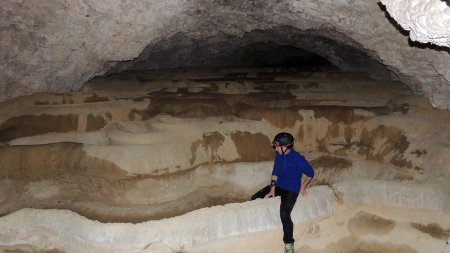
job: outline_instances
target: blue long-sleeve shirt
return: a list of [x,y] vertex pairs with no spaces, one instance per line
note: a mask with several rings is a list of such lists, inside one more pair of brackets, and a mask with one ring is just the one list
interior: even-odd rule
[[302,177],[303,173],[304,174],[313,179],[314,175],[314,170],[309,164],[307,160],[295,150],[290,150],[289,154],[281,155],[276,153],[272,175],[277,176],[277,186],[283,189],[288,190],[295,192],[300,192]]

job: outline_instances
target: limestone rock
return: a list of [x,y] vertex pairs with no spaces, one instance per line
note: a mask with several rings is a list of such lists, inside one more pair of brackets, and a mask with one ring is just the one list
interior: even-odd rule
[[418,41],[422,43],[426,43],[430,42],[439,46],[450,47],[450,9],[448,1],[422,0],[382,0],[383,4],[385,4],[389,12],[398,23],[406,30],[410,31],[410,38],[415,41]]
[[[334,44],[346,45],[377,61],[410,87],[414,92],[428,96],[436,108],[450,108],[448,97],[450,80],[450,56],[448,52],[416,46],[410,46],[407,37],[393,26],[376,1],[323,0],[319,1],[308,1],[290,0],[262,2],[246,1],[211,1],[207,0],[183,1],[168,0],[164,1],[149,0],[136,2],[111,1],[107,4],[91,0],[62,2],[50,1],[43,3],[35,1],[1,1],[0,6],[1,39],[0,44],[0,101],[5,101],[14,97],[43,91],[64,92],[78,89],[91,78],[103,74],[122,61],[130,61],[136,58],[147,48],[158,48],[149,55],[144,54],[142,60],[147,60],[166,49],[171,49],[160,57],[161,61],[156,67],[165,65],[164,60],[170,58],[172,46],[167,40],[174,41],[175,36],[181,34],[186,40],[181,51],[184,59],[195,58],[199,53],[191,48],[190,41],[198,41],[205,45],[222,45],[226,47],[228,41],[215,38],[220,34],[224,34],[223,38],[238,39],[253,31],[259,30],[263,32],[260,38],[269,37],[269,42],[289,44],[289,33],[273,40],[263,31],[281,27],[290,27],[299,33],[309,31],[308,36],[319,35],[325,39],[311,50],[337,64],[342,70],[351,65],[349,61],[352,57],[345,58],[335,52]],[[331,41],[330,46],[323,45],[323,41]]]
[[162,253],[175,253],[175,251],[165,244],[161,242],[154,242],[156,243],[152,243],[143,250],[138,253],[157,253],[155,252]]
[[282,249],[279,198],[247,201],[252,194],[267,184],[273,164],[272,138],[279,131],[289,131],[296,137],[295,148],[308,159],[317,172],[306,196],[299,196],[291,216],[296,226],[297,251],[313,253],[330,252],[337,248],[347,252],[415,252],[439,252],[450,226],[450,156],[450,113],[432,108],[425,98],[416,96],[399,81],[375,81],[359,73],[315,72],[284,72],[278,68],[268,69],[221,69],[208,73],[162,71],[124,74],[125,79],[109,77],[91,81],[82,92],[55,94],[42,93],[13,99],[0,105],[0,251],[65,252],[69,253],[90,252],[132,253],[141,252],[258,252],[275,253]]

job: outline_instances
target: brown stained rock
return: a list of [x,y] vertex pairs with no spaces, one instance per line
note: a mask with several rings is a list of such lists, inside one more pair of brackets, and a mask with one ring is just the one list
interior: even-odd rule
[[136,120],[136,114],[140,116],[144,120],[159,114],[166,114],[186,118],[203,118],[211,116],[231,115],[232,110],[223,100],[217,97],[205,98],[187,98],[182,96],[178,97],[171,95],[173,97],[165,97],[159,96],[155,97],[151,97],[151,101],[147,108],[143,110],[137,110],[135,109],[131,110],[128,116],[130,120]]
[[[91,202],[101,203],[107,206],[127,205],[117,198],[133,186],[138,178],[129,175],[111,162],[89,156],[82,150],[83,144],[63,143],[34,146],[20,146],[0,147],[0,180],[13,180],[15,184],[12,197],[17,196],[20,192],[20,197],[14,200],[12,199],[0,205],[0,215],[4,215],[24,207],[66,209],[74,211],[87,217],[96,218],[107,221],[110,214],[100,206],[92,210],[76,203]],[[23,183],[41,183],[59,189],[54,196],[39,200],[31,198],[25,194],[27,188]]]
[[65,93],[61,95],[62,99],[61,104],[74,104],[74,101],[72,99],[72,95],[68,93]]
[[126,173],[114,164],[108,161],[88,156],[82,149],[83,144],[67,143],[57,143],[55,144],[50,144],[34,146],[18,146],[0,147],[0,179],[10,179],[15,180],[26,179],[31,181],[35,181],[45,179],[50,179],[61,174],[71,174],[95,177],[99,177],[107,179],[120,179],[127,178]]
[[315,168],[323,167],[324,168],[346,169],[351,168],[352,164],[353,164],[351,160],[344,158],[340,157],[328,156],[322,156],[311,161],[310,164]]
[[332,123],[332,124],[328,126],[327,133],[327,137],[332,138],[337,138],[340,134],[339,129],[340,131],[340,126],[338,124],[334,123]]
[[212,116],[223,115],[231,115],[231,109],[219,100],[211,101],[204,101],[210,99],[202,99],[201,101],[189,100],[184,100],[174,101],[164,105],[163,112],[164,113],[176,116],[187,118],[204,118]]
[[86,98],[84,101],[86,103],[91,103],[104,102],[109,101],[109,98],[105,97],[100,97],[95,93],[93,93],[91,97]]
[[307,246],[303,246],[296,250],[295,253],[318,253],[331,252],[354,253],[412,253],[419,253],[408,245],[400,243],[396,243],[371,241],[362,241],[358,238],[354,236],[348,236],[342,239],[341,239],[336,242],[330,243],[323,248],[319,250],[314,250]]
[[[313,110],[316,118],[325,118],[332,123],[328,128],[326,139],[318,140],[318,151],[329,152],[327,139],[339,137],[341,124],[350,124],[359,121],[370,119],[372,116],[362,116],[356,113],[354,108],[337,106],[307,106],[295,105],[295,100],[289,100],[293,96],[288,93],[282,93],[270,92],[262,94],[257,93],[253,93],[246,95],[236,95],[214,94],[209,92],[203,93],[196,93],[190,92],[185,88],[176,90],[178,92],[154,92],[150,93],[152,101],[145,110],[138,110],[134,109],[129,112],[129,120],[136,120],[136,115],[139,115],[141,119],[146,119],[158,114],[168,114],[179,117],[200,118],[211,116],[216,116],[235,115],[239,117],[254,120],[265,120],[271,123],[274,127],[281,128],[291,128],[298,122],[304,122],[303,118],[297,111],[304,109]],[[347,148],[357,144],[359,154],[365,156],[370,159],[374,159],[384,157],[384,150],[382,154],[376,154],[377,150],[374,150],[373,143],[367,143],[364,139],[367,134],[383,137],[383,129],[378,129],[374,132],[382,132],[378,134],[372,133],[365,133],[360,142],[351,144],[354,130],[349,126],[345,126],[344,133],[344,137],[347,143]],[[291,106],[286,108],[266,107],[253,106],[252,104],[264,103],[268,101],[276,101],[279,100],[284,102],[279,105],[285,105],[287,101]],[[397,166],[404,166],[412,169],[412,164],[404,159],[401,153],[391,159],[391,163]],[[372,108],[358,108],[376,114],[374,115],[387,114],[395,110],[388,107],[379,107]],[[296,139],[302,143],[305,134],[304,130],[300,128]],[[341,155],[345,155],[345,149],[337,149],[336,154]],[[399,139],[397,144],[405,144],[407,140]],[[397,145],[400,150],[404,150],[404,147]],[[271,106],[277,106],[276,102]]]
[[414,150],[416,151],[412,151],[409,153],[416,155],[416,157],[421,157],[427,154],[427,151],[425,150]]
[[[334,154],[341,156],[347,155],[347,152],[354,152],[368,160],[384,161],[386,157],[390,157],[388,162],[397,167],[402,168],[413,169],[422,172],[422,168],[415,166],[405,157],[405,153],[409,146],[409,141],[401,129],[395,126],[378,125],[376,129],[370,130],[363,128],[359,136],[359,129],[350,125],[342,125],[340,118],[342,111],[338,110],[334,116],[326,119],[333,120],[327,128],[326,135],[319,139],[315,139],[317,146],[317,151],[326,152],[330,152],[331,145],[341,147],[334,150]],[[306,127],[300,127],[298,134],[300,143],[306,138],[310,138],[312,131],[310,124],[306,124]],[[329,141],[338,138],[343,139],[342,143],[334,143]],[[350,117],[346,121],[350,124],[355,120]],[[379,146],[375,146],[381,139],[384,142]],[[344,116],[352,115],[345,111]],[[324,112],[320,110],[314,110],[315,116],[317,111]],[[426,153],[425,150],[420,153]],[[333,110],[328,113],[332,114]]]
[[377,215],[371,214],[363,211],[359,211],[349,220],[348,225],[349,230],[355,235],[359,236],[369,234],[381,235],[388,234],[395,226],[395,221],[384,218]]
[[105,118],[103,116],[99,115],[88,114],[87,119],[86,131],[95,131],[100,129],[104,127],[106,124]]
[[291,93],[272,92],[241,94],[218,94],[213,85],[209,88],[206,88],[200,92],[191,92],[186,88],[178,88],[176,92],[161,91],[148,93],[146,98],[150,98],[151,102],[146,109],[142,110],[132,109],[127,117],[131,120],[135,120],[137,113],[143,120],[159,114],[168,114],[174,116],[185,118],[202,118],[214,116],[228,116],[233,115],[251,119],[262,119],[261,115],[254,116],[255,112],[268,117],[266,120],[278,125],[284,125],[286,124],[273,122],[269,119],[272,117],[276,117],[277,121],[288,121],[289,125],[294,124],[297,119],[302,118],[295,112],[296,108],[291,108],[292,114],[283,113],[284,109],[272,109],[282,113],[279,116],[269,116],[273,113],[265,113],[264,110],[273,110],[269,108],[261,109],[257,106],[253,106],[250,104],[258,104],[273,101],[281,100],[289,102],[289,100],[294,98]]
[[38,105],[50,105],[50,102],[46,101],[37,101],[33,104]]
[[[303,127],[300,127],[297,133],[297,140],[296,138],[295,142],[302,143],[305,137],[305,136],[304,132]],[[295,139],[295,134],[294,137]]]
[[110,121],[113,119],[112,113],[110,112],[106,112],[105,115],[106,119]]
[[[423,169],[417,166],[413,166],[411,161],[408,161],[404,156],[405,152],[408,148],[410,144],[402,130],[394,126],[379,125],[376,129],[371,130],[363,129],[360,139],[349,144],[348,147],[355,145],[358,149],[357,153],[369,160],[374,160],[383,161],[384,158],[393,154],[389,162],[396,167],[401,168],[413,169],[423,173]],[[386,141],[379,147],[375,147],[375,141],[381,139]]]
[[202,140],[198,140],[194,142],[191,145],[191,155],[190,164],[193,165],[196,159],[196,152],[198,148],[199,147],[201,146],[203,141]]
[[128,119],[131,121],[135,121],[136,117],[136,114],[139,114],[137,110],[133,108],[133,110],[132,108],[128,114]]
[[[192,211],[207,207],[209,207],[231,203],[237,203],[247,201],[249,197],[235,196],[237,197],[225,196],[217,196],[221,194],[224,195],[226,194],[217,189],[211,188],[203,188],[172,202],[158,204],[158,207],[151,205],[147,206],[149,210],[155,208],[153,212],[138,211],[127,213],[129,214],[119,213],[111,214],[108,216],[97,210],[90,210],[90,212],[84,212],[87,217],[104,222],[127,222],[138,223],[150,220],[159,220],[173,217],[185,214]],[[205,194],[205,191],[216,192],[213,194]]]
[[237,160],[244,162],[256,162],[273,160],[274,155],[271,146],[271,140],[266,136],[260,133],[253,134],[249,132],[236,131],[231,133],[231,137],[237,149],[240,158]]
[[[62,115],[51,115],[44,114],[40,115],[26,115],[14,117],[9,119],[0,125],[0,142],[7,142],[18,138],[50,133],[64,133],[78,130],[78,121],[79,116],[74,114]],[[106,124],[105,118],[103,116],[99,115],[88,114],[87,121],[86,131],[95,131],[103,128]],[[110,112],[108,117],[111,117]]]
[[310,161],[311,166],[314,168],[316,176],[312,182],[312,185],[320,185],[324,184],[329,185],[336,182],[340,181],[343,174],[351,168],[353,164],[351,160],[345,158],[330,156],[322,156]]
[[422,232],[427,234],[436,239],[441,240],[445,240],[448,238],[449,234],[450,228],[446,229],[442,228],[439,224],[433,223],[424,225],[422,224],[411,222],[410,225],[414,228]]
[[326,142],[328,140],[325,138],[323,139],[316,140],[317,146],[317,151],[322,152],[328,152],[328,146]]
[[30,136],[49,133],[56,132],[65,132],[76,131],[78,127],[78,115],[71,114],[65,115],[51,115],[43,114],[41,115],[26,115],[9,118],[9,119],[0,125],[0,142],[5,142],[10,141],[17,138]]
[[347,143],[351,143],[353,135],[353,130],[351,126],[345,126],[344,131],[344,135],[346,142]]
[[[43,204],[39,202],[36,206],[41,206],[44,208],[68,209],[78,213],[90,219],[105,222],[129,222],[136,223],[151,220],[156,220],[178,216],[197,209],[230,203],[242,202],[248,200],[249,194],[242,193],[237,186],[231,183],[222,183],[217,185],[205,187],[200,187],[192,192],[187,193],[172,201],[157,203],[153,203],[131,206],[126,202],[121,203],[115,200],[113,202],[111,195],[115,198],[124,194],[131,188],[135,189],[137,183],[147,176],[131,177],[125,180],[109,180],[110,187],[103,190],[104,191],[109,190],[109,194],[78,197],[78,203],[70,203],[70,199],[78,196],[74,192],[64,197],[67,203],[53,203],[49,201]],[[196,168],[158,176],[147,177],[161,182],[175,182],[181,179],[190,180],[194,177],[198,167]],[[94,208],[84,205],[81,201],[91,199],[106,204],[103,208],[100,207]],[[149,187],[148,195],[161,194],[161,189]],[[87,184],[92,180],[82,183],[94,190],[99,184],[94,177],[92,186]],[[80,181],[67,178],[68,184],[73,180],[70,184],[79,184]],[[209,172],[214,173],[212,166]],[[227,171],[230,175],[235,172],[231,171]],[[120,207],[126,207],[125,211]],[[221,169],[219,166],[215,169]],[[103,182],[102,185],[107,185]]]
[[[0,180],[6,179],[14,181],[13,195],[5,202],[0,207],[0,216],[5,215],[21,208],[64,209],[73,211],[90,219],[106,222],[141,222],[153,219],[160,219],[180,215],[200,208],[247,200],[248,196],[234,193],[230,195],[230,189],[237,189],[232,185],[223,185],[200,188],[173,201],[161,203],[150,203],[146,205],[130,205],[129,201],[124,197],[129,191],[136,188],[137,183],[148,178],[163,182],[172,182],[192,178],[195,174],[196,168],[153,177],[143,175],[139,176],[128,175],[112,163],[89,156],[81,150],[82,144],[61,143],[36,146],[17,146],[0,148]],[[39,200],[29,196],[29,183],[39,184],[43,187],[55,187],[59,189],[55,195]],[[223,136],[217,133],[205,134],[201,147],[216,150],[223,141]],[[150,187],[148,193],[143,193],[142,197],[144,198],[160,192],[160,188]],[[89,203],[95,203],[94,207]],[[126,211],[121,207],[126,207]]]
[[[324,118],[334,123],[338,123],[341,122],[345,124],[350,124],[354,122],[366,120],[372,117],[367,116],[363,116],[355,113],[354,107],[350,108],[349,107],[333,106],[315,106],[313,109],[315,118]],[[376,108],[361,108],[371,111],[376,111]]]
[[209,151],[210,159],[210,161],[220,161],[221,159],[218,155],[218,149],[222,144],[224,142],[225,138],[221,133],[217,132],[207,132],[209,133],[204,133],[201,140],[198,140],[192,143],[191,148],[191,153],[192,157],[190,160],[191,165],[193,165],[196,159],[196,152],[198,148],[202,147],[205,151]]
[[375,129],[368,131],[367,129],[363,129],[359,142],[355,144],[361,147],[357,154],[367,157],[365,159],[372,160],[376,158],[381,158],[388,154],[393,149],[392,145],[387,145],[389,146],[384,145],[376,154],[375,151],[375,140],[382,139],[386,139],[387,144],[394,138],[402,134],[402,132],[400,128],[390,126],[380,125]]
[[361,242],[349,253],[381,253],[379,252],[388,253],[417,253],[417,251],[409,246],[410,245],[392,243],[378,242],[372,243],[374,242]]
[[209,132],[202,135],[204,141],[203,141],[202,145],[205,150],[210,150],[211,152],[211,161],[214,161],[221,160],[217,153],[218,152],[218,148],[222,145],[225,139],[225,138],[221,133],[217,132]]
[[306,101],[297,101],[296,103],[299,108],[302,109],[314,110],[314,118],[324,118],[334,123],[339,123],[350,124],[359,121],[365,121],[372,118],[373,116],[362,115],[355,110],[359,110],[369,112],[375,115],[387,115],[391,114],[395,112],[400,112],[406,115],[407,109],[405,112],[404,106],[393,106],[395,105],[387,106],[372,106],[362,107],[334,105],[317,105],[313,103]]

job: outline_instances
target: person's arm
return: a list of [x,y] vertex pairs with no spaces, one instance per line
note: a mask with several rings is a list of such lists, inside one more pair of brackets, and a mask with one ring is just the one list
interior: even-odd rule
[[314,178],[310,177],[307,176],[303,181],[301,186],[300,193],[304,196],[308,195],[307,194],[307,193],[306,189],[308,185],[312,180]]
[[278,171],[279,171],[278,165],[279,163],[277,162],[278,158],[277,154],[275,157],[273,168],[270,185],[271,185],[271,187],[270,192],[264,197],[266,198],[270,197],[274,197],[275,195],[275,188],[278,175]]
[[272,175],[271,180],[271,187],[270,192],[264,197],[267,198],[274,197],[275,195],[275,189],[276,183],[274,184],[272,184],[272,182],[276,182],[277,181],[277,177],[276,175]]
[[307,187],[314,177],[315,173],[314,174],[314,170],[310,165],[306,159],[302,157],[302,168],[303,172],[306,176],[301,185],[300,193],[304,196],[308,195],[306,189]]

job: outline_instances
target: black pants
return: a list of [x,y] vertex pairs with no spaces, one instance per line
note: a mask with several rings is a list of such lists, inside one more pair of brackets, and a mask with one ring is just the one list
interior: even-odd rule
[[[294,243],[293,232],[293,223],[291,217],[291,213],[293,209],[297,199],[299,193],[290,191],[277,187],[275,189],[275,196],[281,196],[280,211],[280,216],[283,228],[283,239],[284,243]],[[270,184],[253,195],[250,200],[253,200],[259,198],[264,198],[270,191]]]

